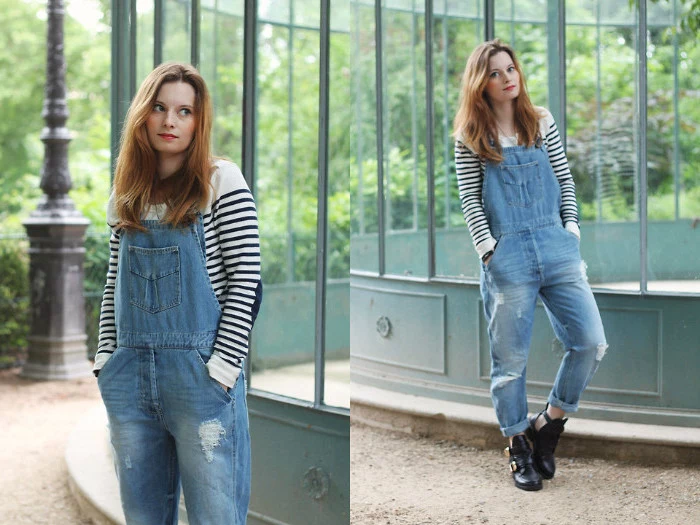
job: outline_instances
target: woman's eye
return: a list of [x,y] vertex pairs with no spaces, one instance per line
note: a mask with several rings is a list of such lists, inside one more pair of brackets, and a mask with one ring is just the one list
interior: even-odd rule
[[490,74],[491,79],[492,78],[496,78],[497,77],[499,73],[495,71]]
[[191,114],[192,113],[191,110],[187,109],[188,108],[183,108],[180,110],[180,114],[183,116],[187,116]]
[[512,66],[508,68],[508,71],[511,72],[515,70],[514,66]]
[[153,110],[156,111],[160,112],[164,111],[164,109],[162,105],[160,104],[156,104],[153,106]]

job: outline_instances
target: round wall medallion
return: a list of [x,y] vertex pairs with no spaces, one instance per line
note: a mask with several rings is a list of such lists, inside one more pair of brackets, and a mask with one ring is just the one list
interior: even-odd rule
[[329,483],[329,476],[321,467],[312,467],[304,474],[304,488],[309,496],[317,500],[321,499],[328,493]]
[[382,337],[387,338],[391,333],[392,326],[389,318],[385,316],[381,316],[377,321],[376,326],[377,331]]

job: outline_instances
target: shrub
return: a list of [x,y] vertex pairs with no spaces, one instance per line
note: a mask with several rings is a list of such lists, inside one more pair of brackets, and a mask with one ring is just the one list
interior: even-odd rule
[[27,243],[23,240],[19,242],[14,239],[0,239],[0,285],[0,368],[15,365],[15,357],[26,349],[29,329],[29,258],[27,254]]

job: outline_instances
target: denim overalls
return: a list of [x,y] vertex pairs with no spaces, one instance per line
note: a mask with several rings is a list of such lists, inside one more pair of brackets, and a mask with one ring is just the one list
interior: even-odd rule
[[227,392],[210,376],[205,365],[212,353],[221,311],[206,269],[206,255],[202,218],[188,227],[178,228],[152,220],[142,221],[148,232],[122,232],[114,297],[118,347],[99,372],[98,383],[107,411],[123,508],[128,525],[177,524],[181,480],[190,525],[245,524],[250,493],[250,445],[245,380],[242,371],[235,385]]
[[577,237],[563,227],[560,215],[561,190],[550,163],[545,144],[539,139],[533,147],[518,146],[502,148],[504,159],[499,165],[487,161],[482,191],[484,209],[492,234],[497,240],[497,246],[488,265],[481,264],[481,290],[488,327],[491,355],[491,395],[503,436],[511,436],[527,430],[526,367],[532,332],[533,318],[537,297],[541,299],[557,337],[564,345],[566,351],[548,400],[550,404],[569,412],[577,411],[580,396],[595,372],[607,348],[603,326],[595,300],[588,284]]

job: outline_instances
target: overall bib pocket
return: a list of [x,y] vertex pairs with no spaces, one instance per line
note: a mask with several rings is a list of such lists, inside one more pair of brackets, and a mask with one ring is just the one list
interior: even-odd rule
[[499,171],[503,185],[506,202],[511,206],[522,207],[531,207],[533,203],[540,198],[542,191],[542,183],[537,160],[529,163],[520,165],[501,165]]
[[179,246],[173,246],[162,248],[143,248],[130,245],[128,253],[130,276],[129,283],[130,301],[132,305],[151,313],[156,313],[177,306],[181,303],[180,264]]

